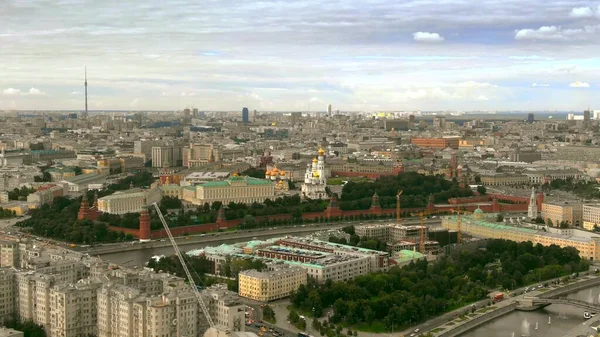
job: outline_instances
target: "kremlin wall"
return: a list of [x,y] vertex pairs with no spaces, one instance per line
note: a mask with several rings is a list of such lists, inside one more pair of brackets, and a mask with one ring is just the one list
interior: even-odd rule
[[[431,202],[424,208],[402,208],[402,212],[413,213],[423,211],[431,215],[449,213],[458,209],[472,212],[478,208],[487,213],[508,212],[527,212],[528,208],[529,198],[497,194],[488,194],[483,196],[450,199],[448,204],[435,205]],[[326,210],[322,212],[303,213],[302,217],[305,222],[317,222],[321,219],[329,219],[333,221],[343,221],[349,217],[364,216],[381,216],[386,215],[392,219],[395,215],[395,208],[380,208],[379,195],[375,194],[372,199],[372,204],[369,209],[344,211],[339,208],[336,196],[332,196]],[[174,236],[198,234],[225,229],[238,227],[244,219],[225,220],[223,208],[220,208],[216,222],[190,226],[174,227],[170,229]],[[148,212],[144,211],[140,215],[140,229],[132,229],[113,226],[109,226],[110,230],[130,234],[141,241],[147,241],[151,239],[167,238],[165,229],[150,231],[150,218]],[[276,220],[292,220],[292,214],[281,214],[268,216],[256,217],[257,223]],[[543,194],[538,194],[537,201],[539,208],[543,200]],[[511,202],[510,204],[502,203],[501,201]]]

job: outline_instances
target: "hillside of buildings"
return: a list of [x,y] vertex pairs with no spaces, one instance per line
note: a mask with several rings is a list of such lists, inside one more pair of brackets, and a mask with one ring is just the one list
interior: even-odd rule
[[318,317],[322,315],[325,309],[332,308],[333,312],[330,321],[362,329],[376,331],[390,331],[393,323],[397,331],[454,309],[485,298],[493,289],[512,289],[565,275],[588,270],[589,262],[581,259],[576,249],[568,247],[534,245],[530,242],[519,243],[498,239],[488,241],[486,249],[455,251],[430,263],[425,260],[417,260],[402,268],[392,267],[389,271],[358,276],[354,280],[318,283],[310,281],[307,285],[301,285],[291,298],[294,308],[305,313],[313,313]]
[[340,202],[340,208],[344,210],[367,209],[371,206],[371,199],[374,193],[378,193],[380,200],[381,208],[396,208],[397,193],[402,189],[401,202],[402,208],[408,208],[425,207],[432,195],[434,203],[447,203],[449,198],[468,197],[473,195],[473,191],[469,188],[460,187],[456,180],[449,180],[440,175],[432,175],[428,176],[415,172],[406,172],[393,176],[383,176],[373,181],[366,181],[358,182],[350,181],[343,187]]

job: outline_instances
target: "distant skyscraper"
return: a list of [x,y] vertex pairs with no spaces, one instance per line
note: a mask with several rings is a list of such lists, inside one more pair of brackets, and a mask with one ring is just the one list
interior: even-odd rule
[[87,85],[88,87],[87,80],[87,67],[85,67],[84,70],[84,74],[85,82],[84,80],[85,94],[85,111],[83,117],[85,119],[87,119],[88,115],[88,100]]
[[532,113],[528,113],[527,119],[527,123],[533,123],[534,121],[534,114]]
[[584,116],[583,120],[586,122],[590,121],[591,117],[591,111],[589,109],[584,111]]
[[330,103],[327,108],[327,114],[328,116],[332,116],[332,106]]
[[244,107],[242,110],[242,120],[245,124],[249,123],[249,111],[247,107]]
[[415,123],[415,116],[413,115],[409,115],[409,127],[413,127]]

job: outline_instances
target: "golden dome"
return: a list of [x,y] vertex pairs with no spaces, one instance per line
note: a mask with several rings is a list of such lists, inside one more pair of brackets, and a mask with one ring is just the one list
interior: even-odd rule
[[268,176],[270,176],[272,172],[273,171],[266,171],[265,175]]
[[313,178],[314,177],[318,178],[319,177],[319,173],[318,172],[314,172],[313,174]]
[[318,154],[321,156],[325,154],[325,152],[321,147],[318,151]]
[[317,157],[316,159],[315,157],[312,161],[313,163],[317,163],[318,161]]
[[279,170],[277,167],[276,167],[271,171],[274,175],[275,174],[280,171]]
[[283,176],[287,175],[286,174],[286,171],[282,171],[284,170],[280,171],[280,175]]

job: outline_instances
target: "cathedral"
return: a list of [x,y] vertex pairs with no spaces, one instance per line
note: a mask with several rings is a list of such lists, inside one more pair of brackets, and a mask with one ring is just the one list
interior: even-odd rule
[[305,175],[304,182],[301,189],[302,194],[302,198],[319,199],[327,199],[326,188],[327,181],[325,167],[325,152],[323,149],[319,149],[318,153],[318,157],[313,159],[312,164],[308,164]]

